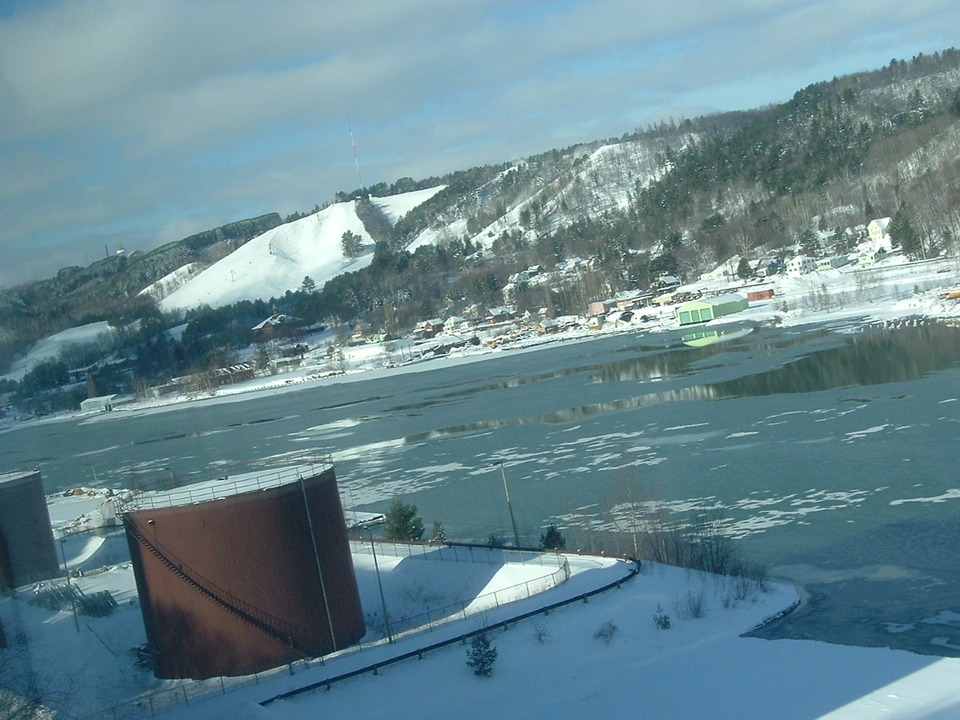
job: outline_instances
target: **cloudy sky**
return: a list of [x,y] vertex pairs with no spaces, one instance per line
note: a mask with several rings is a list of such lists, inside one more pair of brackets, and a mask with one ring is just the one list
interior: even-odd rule
[[359,184],[351,141],[352,128],[363,184],[424,177],[621,134],[665,118],[756,107],[787,99],[803,85],[957,45],[960,3],[947,0],[337,0],[0,0],[0,287],[53,275],[61,266],[91,263],[118,248],[145,250],[230,221],[269,212],[306,211]]

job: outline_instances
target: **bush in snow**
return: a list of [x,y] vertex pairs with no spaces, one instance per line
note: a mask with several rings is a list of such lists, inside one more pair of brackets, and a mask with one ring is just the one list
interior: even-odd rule
[[549,631],[545,623],[535,621],[533,624],[533,637],[538,643],[542,645],[548,642],[550,635]]
[[617,626],[610,620],[606,620],[601,625],[599,629],[595,634],[595,638],[603,640],[607,644],[609,644],[617,630]]
[[675,609],[678,615],[683,619],[700,619],[706,616],[707,609],[706,590],[701,586],[700,590],[688,589],[684,597],[675,599]]
[[670,616],[663,611],[662,606],[658,603],[656,611],[653,617],[654,622],[656,627],[661,630],[669,629],[671,625]]
[[488,638],[486,632],[480,632],[472,637],[470,646],[467,651],[467,664],[473,669],[475,674],[479,676],[489,677],[492,672],[492,666],[497,657],[497,649],[491,646]]

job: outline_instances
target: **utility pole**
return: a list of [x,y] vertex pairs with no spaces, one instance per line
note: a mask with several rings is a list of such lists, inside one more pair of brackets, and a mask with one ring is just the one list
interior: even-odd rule
[[505,495],[510,517],[516,548],[520,547],[519,535],[518,533],[509,492],[507,481],[504,468],[502,461],[498,461],[501,471]]
[[372,531],[368,525],[367,530],[369,535],[377,580],[381,602],[388,643],[392,644],[394,640],[392,633],[381,579]]
[[348,118],[348,131],[350,136],[358,180],[358,187],[362,188],[363,186],[357,152],[351,125]]

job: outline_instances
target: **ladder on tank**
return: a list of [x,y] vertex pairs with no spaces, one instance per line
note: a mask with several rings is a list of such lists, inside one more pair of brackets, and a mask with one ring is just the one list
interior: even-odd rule
[[314,654],[299,646],[295,639],[304,635],[303,631],[298,627],[238,598],[201,575],[180,561],[177,557],[158,542],[152,541],[143,534],[134,522],[124,515],[123,522],[125,529],[149,552],[157,558],[171,571],[195,590],[214,602],[223,609],[278,641],[288,646],[302,658],[314,657]]

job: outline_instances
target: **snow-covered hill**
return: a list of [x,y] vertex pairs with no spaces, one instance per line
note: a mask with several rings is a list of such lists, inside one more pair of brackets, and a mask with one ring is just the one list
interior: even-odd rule
[[68,329],[45,338],[34,344],[25,355],[13,363],[10,368],[0,379],[21,381],[28,372],[44,362],[57,360],[61,357],[63,352],[72,346],[87,346],[92,345],[102,339],[106,342],[110,342],[114,331],[106,320]]
[[[374,242],[356,213],[356,203],[351,201],[332,205],[319,212],[275,228],[253,239],[201,272],[180,282],[181,270],[164,278],[145,291],[163,297],[159,304],[164,311],[184,310],[203,305],[218,307],[249,299],[269,299],[299,288],[308,275],[319,288],[336,275],[366,267],[373,258]],[[401,216],[437,193],[442,186],[389,197],[372,199],[391,222],[396,222]],[[341,245],[342,235],[348,231],[360,236],[364,244],[363,253],[355,258],[345,258]],[[162,288],[172,286],[177,288],[166,294]]]

